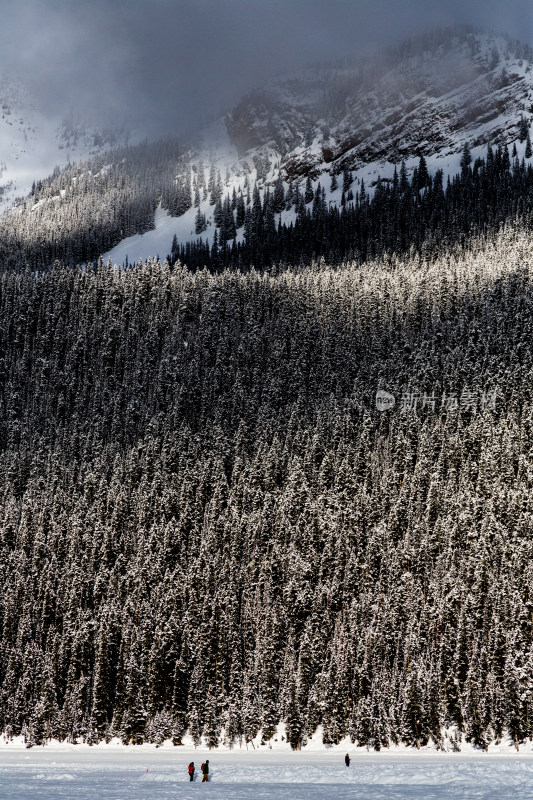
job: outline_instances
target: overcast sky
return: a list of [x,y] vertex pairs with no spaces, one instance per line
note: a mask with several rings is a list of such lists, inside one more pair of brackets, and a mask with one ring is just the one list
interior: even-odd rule
[[468,22],[508,33],[533,45],[533,0],[303,0],[82,0],[0,0],[0,70],[14,75],[44,103],[60,113],[81,106],[103,121],[122,122],[160,134],[192,128],[203,116],[224,110],[245,91],[268,80],[269,75],[317,60],[364,53],[423,30],[458,22]]

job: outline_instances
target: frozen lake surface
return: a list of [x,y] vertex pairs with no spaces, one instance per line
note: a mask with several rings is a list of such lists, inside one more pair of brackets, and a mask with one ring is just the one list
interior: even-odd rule
[[[0,748],[0,797],[5,800],[164,800],[171,798],[196,798],[206,793],[213,800],[347,800],[440,800],[447,798],[458,800],[530,800],[533,796],[533,756],[518,753],[511,755],[435,753],[370,753],[353,748],[350,768],[344,767],[343,752],[314,751],[293,753],[289,751],[194,751],[188,748],[100,748],[62,746],[26,749],[18,744]],[[207,756],[210,761],[212,782],[201,784],[201,774],[193,784],[188,781],[187,764],[193,759],[198,769]]]

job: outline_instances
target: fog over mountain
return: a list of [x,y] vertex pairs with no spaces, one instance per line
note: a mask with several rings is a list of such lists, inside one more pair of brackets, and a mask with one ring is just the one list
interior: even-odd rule
[[175,133],[188,133],[207,117],[224,111],[248,89],[268,81],[274,75],[313,61],[366,54],[405,37],[441,25],[469,23],[504,32],[533,45],[533,17],[528,0],[467,0],[409,0],[399,3],[394,0],[336,0],[326,3],[321,0],[224,0],[113,0],[112,4],[103,0],[23,0],[14,4],[3,0],[0,36],[0,71],[16,77],[41,105],[56,115],[83,110],[100,125],[123,123],[151,137]]

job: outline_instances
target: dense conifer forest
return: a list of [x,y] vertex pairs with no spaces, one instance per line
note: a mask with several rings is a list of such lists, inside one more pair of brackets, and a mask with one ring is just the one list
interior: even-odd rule
[[[36,745],[52,738],[95,742],[116,735],[126,743],[180,741],[185,732],[210,744],[248,742],[260,729],[266,742],[284,720],[290,745],[297,748],[321,724],[325,743],[350,735],[356,744],[378,748],[397,742],[459,749],[463,737],[480,746],[509,735],[517,745],[533,735],[533,626],[532,451],[533,250],[530,229],[524,222],[457,243],[439,256],[433,248],[348,262],[334,268],[319,260],[307,267],[210,271],[150,262],[120,271],[101,263],[83,270],[58,265],[38,274],[20,267],[0,276],[0,730]],[[374,402],[378,389],[395,395],[395,407],[381,411]],[[474,196],[475,174],[465,162],[462,197]],[[424,208],[425,193],[411,188],[404,201]],[[529,172],[511,164],[505,174],[530,180]]]

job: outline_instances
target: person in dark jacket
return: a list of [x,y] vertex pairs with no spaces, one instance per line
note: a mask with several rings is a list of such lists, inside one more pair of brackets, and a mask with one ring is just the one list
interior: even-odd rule
[[188,767],[188,770],[191,782],[194,781],[194,775],[195,769],[194,762],[191,762]]
[[203,775],[202,782],[208,782],[209,780],[209,760],[206,760],[204,764],[202,764],[202,769]]
[[345,763],[346,767],[349,767],[350,765],[350,757],[348,753],[345,756]]

